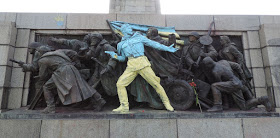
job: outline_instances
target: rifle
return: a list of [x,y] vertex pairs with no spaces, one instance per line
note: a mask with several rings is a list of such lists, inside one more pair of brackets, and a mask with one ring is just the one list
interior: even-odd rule
[[[106,65],[105,65],[102,63],[97,59],[93,57],[90,58],[99,64],[104,68],[107,68]],[[109,73],[115,76],[117,76],[116,72],[115,72],[111,70],[109,70]],[[101,71],[101,75],[105,73],[104,72],[102,73]]]
[[21,66],[22,65],[25,63],[21,61],[17,61],[13,59],[9,59],[9,61],[12,61],[10,62],[16,63]]
[[116,42],[117,40],[118,42],[122,39],[121,38],[118,34],[116,34],[111,25],[109,21],[110,20],[106,20],[107,23],[112,33],[112,35]]
[[33,110],[40,99],[43,94],[43,87],[41,87],[38,93],[37,92],[34,98],[31,102],[30,107],[29,105],[28,110]]

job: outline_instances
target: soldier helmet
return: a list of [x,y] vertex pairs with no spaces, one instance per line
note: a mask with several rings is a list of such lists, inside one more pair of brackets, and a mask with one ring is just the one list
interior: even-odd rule
[[227,36],[220,36],[221,41],[222,40],[224,40],[228,43],[231,43],[231,41],[229,37]]
[[47,45],[43,45],[35,49],[38,51],[41,52],[47,52],[51,51],[51,48]]
[[33,42],[29,44],[28,48],[33,49],[35,49],[43,45],[42,43],[37,42]]
[[199,34],[196,32],[192,32],[187,36],[193,36],[197,38],[199,38]]
[[90,33],[92,34],[88,34],[84,37],[83,41],[89,44],[91,39],[94,37],[99,39],[100,40],[104,39],[103,38],[103,36],[99,33]]

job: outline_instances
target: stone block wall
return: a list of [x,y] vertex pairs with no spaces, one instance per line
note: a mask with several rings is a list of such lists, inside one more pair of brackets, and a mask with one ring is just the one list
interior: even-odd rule
[[215,138],[219,137],[236,138],[257,138],[255,137],[263,138],[267,137],[271,138],[275,138],[279,137],[280,133],[279,129],[280,125],[279,123],[280,119],[271,117],[272,118],[220,118],[198,119],[121,119],[100,120],[92,119],[58,120],[0,120],[0,135],[6,137],[37,138],[58,138],[62,137],[75,138],[79,137],[86,138],[90,138],[94,137],[99,138],[129,138],[133,137],[138,138],[148,137],[157,138],[173,138],[196,137],[200,137]]
[[[17,32],[15,25],[16,24],[9,21],[0,21],[0,31],[1,29],[0,36],[0,83],[0,111],[1,113],[2,109],[6,109],[9,104],[8,103],[9,100],[8,99],[10,95],[11,78],[13,67],[11,62],[9,62],[9,58],[13,58],[15,49],[16,42],[15,44]],[[13,17],[7,16],[9,17],[5,17],[5,19],[9,20]]]

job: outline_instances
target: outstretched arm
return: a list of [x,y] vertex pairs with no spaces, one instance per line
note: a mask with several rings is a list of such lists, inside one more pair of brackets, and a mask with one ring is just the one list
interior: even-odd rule
[[146,45],[159,50],[171,52],[173,53],[177,51],[179,49],[177,48],[172,47],[175,45],[173,44],[169,46],[166,46],[159,43],[155,41],[153,41],[143,36],[142,35],[142,39],[141,37],[143,43]]
[[106,51],[104,52],[108,54],[112,57],[110,58],[116,59],[121,62],[124,62],[126,58],[124,55],[118,56],[120,55],[116,55],[118,54],[112,51]]

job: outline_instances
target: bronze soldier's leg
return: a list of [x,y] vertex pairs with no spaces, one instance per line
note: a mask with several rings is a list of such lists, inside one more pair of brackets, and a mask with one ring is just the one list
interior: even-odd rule
[[52,91],[52,89],[56,88],[56,86],[52,79],[52,78],[50,79],[45,83],[43,87],[44,95],[47,105],[47,107],[41,112],[44,113],[55,113],[55,106],[54,99],[55,95]]
[[[210,112],[221,111],[223,110],[222,105],[222,99],[221,92],[226,93],[232,94],[233,96],[233,97],[239,106],[243,108],[244,106],[245,108],[245,101],[243,97],[242,92],[240,90],[240,86],[235,83],[231,81],[226,81],[228,82],[220,82],[214,83],[211,85],[212,93],[213,93],[214,105],[212,108],[207,110],[208,111]],[[243,102],[239,102],[235,99],[241,100]],[[239,93],[237,95],[236,92],[241,92],[241,96]]]
[[[220,91],[217,87],[217,86],[222,85],[224,84],[221,82],[217,82],[219,83],[214,83],[211,85],[212,95],[213,93],[214,106],[206,111],[211,112],[221,111],[223,110],[222,103],[222,96]],[[223,84],[220,84],[221,83]]]
[[242,90],[242,91],[247,99],[248,100],[250,100],[254,98],[254,97],[251,92],[247,86],[243,85]]
[[101,111],[102,107],[106,104],[106,102],[98,92],[95,92],[93,96],[92,96],[90,100],[90,104],[87,106],[82,109],[93,109],[93,111]]

